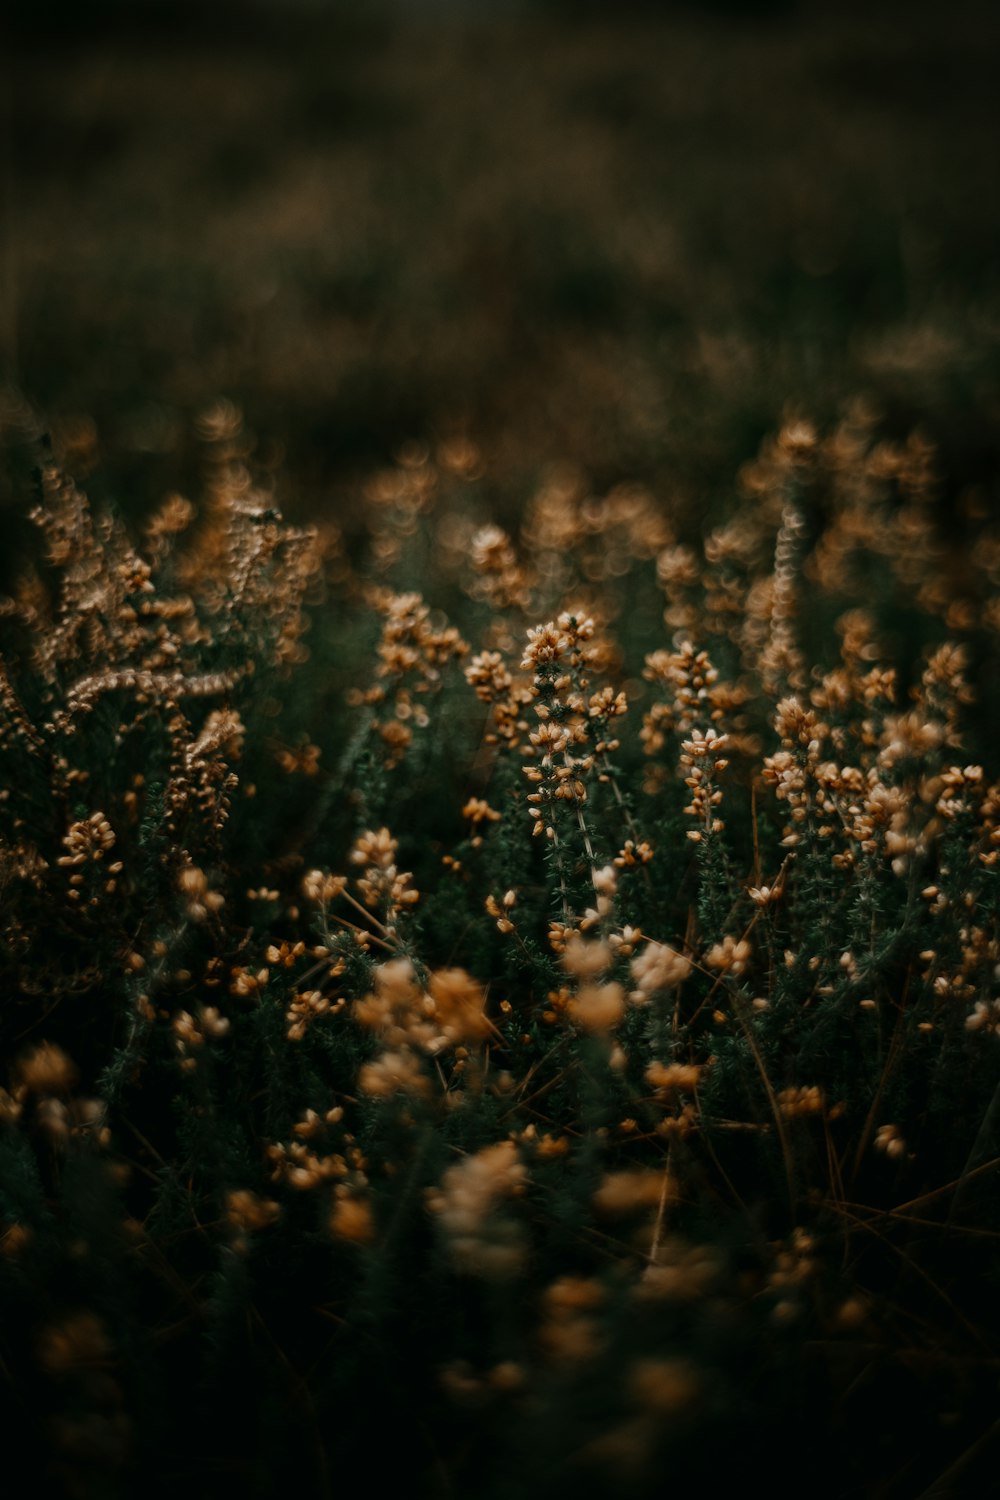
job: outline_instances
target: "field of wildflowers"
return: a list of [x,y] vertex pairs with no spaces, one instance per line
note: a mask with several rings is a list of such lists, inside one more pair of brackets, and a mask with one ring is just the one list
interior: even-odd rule
[[221,401],[199,419],[203,480],[197,504],[174,494],[137,529],[94,507],[22,411],[22,444],[36,459],[35,556],[2,603],[3,1091],[0,1097],[0,1288],[6,1449],[72,1496],[219,1492],[331,1494],[351,1470],[428,1495],[651,1494],[669,1482],[736,1482],[749,1466],[838,1496],[976,1493],[995,1428],[1000,1046],[1000,792],[989,684],[998,680],[1000,529],[984,522],[960,567],[943,524],[935,452],[918,436],[890,442],[858,400],[829,431],[790,417],[741,470],[732,519],[702,535],[678,535],[653,494],[625,484],[600,494],[566,466],[544,471],[515,531],[490,520],[488,474],[471,443],[411,446],[366,485],[363,529],[286,525],[260,480],[239,410]]
[[802,1488],[821,1500],[936,1500],[994,1494],[1000,1430],[1000,691],[1000,202],[994,190],[1000,29],[973,0],[868,6],[793,0],[218,3],[11,0],[0,46],[0,1421],[6,1468],[59,1500],[329,1499],[355,1485],[435,1500],[641,1500],[667,1492]]

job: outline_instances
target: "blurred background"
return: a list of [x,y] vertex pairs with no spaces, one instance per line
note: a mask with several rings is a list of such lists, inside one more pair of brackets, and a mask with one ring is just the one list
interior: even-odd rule
[[[499,516],[515,510],[547,462],[572,460],[601,488],[624,477],[646,481],[680,514],[726,507],[737,467],[790,408],[826,422],[855,394],[876,402],[890,431],[919,423],[940,446],[953,489],[995,506],[1000,399],[1000,195],[997,181],[1000,9],[976,4],[636,3],[589,0],[283,0],[279,3],[16,0],[6,7],[0,134],[0,381],[8,440],[32,405],[79,473],[127,508],[143,508],[171,488],[196,488],[195,415],[219,396],[238,402],[259,439],[260,465],[281,471],[280,500],[291,514],[350,513],[363,475],[392,459],[402,443],[472,440],[481,451]],[[9,469],[0,502],[15,501]]]

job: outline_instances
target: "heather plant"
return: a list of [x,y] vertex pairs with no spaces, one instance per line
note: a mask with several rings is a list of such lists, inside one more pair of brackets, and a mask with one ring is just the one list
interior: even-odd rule
[[742,471],[728,520],[704,534],[680,530],[660,498],[635,485],[596,495],[572,468],[547,470],[510,531],[489,514],[489,477],[470,442],[411,448],[367,485],[361,524],[346,531],[286,525],[258,474],[238,411],[223,402],[201,419],[204,483],[198,504],[173,495],[137,529],[96,511],[51,454],[39,453],[36,557],[3,603],[0,702],[4,1093],[0,1094],[0,1340],[9,1444],[54,1488],[79,1497],[222,1489],[331,1495],[349,1471],[432,1495],[648,1494],[669,1482],[794,1473],[829,1495],[951,1493],[976,1480],[994,1410],[997,1338],[1000,785],[983,687],[997,667],[1000,533],[984,525],[961,567],[952,549],[933,451],[919,435],[890,443],[860,402],[826,435],[791,417]]

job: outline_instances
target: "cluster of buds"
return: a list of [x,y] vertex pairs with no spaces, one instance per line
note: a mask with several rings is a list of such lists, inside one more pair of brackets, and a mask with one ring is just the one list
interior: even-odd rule
[[[343,997],[335,998],[325,994],[320,989],[294,993],[286,1013],[287,1037],[289,1041],[297,1042],[301,1041],[312,1022],[325,1015],[334,1014],[344,1009],[346,1002]],[[343,972],[345,965],[341,958],[329,972],[332,977]]]
[[[838,799],[842,804],[842,818],[850,837],[864,854],[884,853],[891,861],[894,873],[902,877],[909,869],[913,856],[920,848],[920,838],[910,826],[913,812],[913,801],[903,788],[881,781],[875,768],[870,769],[862,780],[860,773],[852,774],[851,768],[844,768],[837,779],[847,795]],[[835,864],[844,865],[847,855],[833,858]]]
[[543,1296],[540,1340],[545,1353],[555,1362],[575,1365],[590,1359],[597,1353],[600,1345],[598,1313],[606,1297],[606,1289],[596,1278],[567,1274],[549,1285]]
[[488,895],[485,902],[485,908],[489,915],[495,919],[498,930],[505,935],[514,932],[514,923],[509,915],[516,904],[517,898],[517,892],[512,887],[504,895],[499,902],[493,894]]
[[691,959],[667,945],[651,941],[631,961],[631,973],[635,987],[630,998],[637,1004],[647,1004],[657,996],[673,991],[686,981],[691,971]]
[[985,868],[995,868],[1000,860],[1000,783],[993,783],[988,789],[983,797],[979,812],[981,848],[978,853],[978,860]]
[[[58,866],[69,871],[69,899],[74,902],[80,901],[88,869],[101,864],[107,878],[102,881],[103,894],[113,894],[117,884],[116,878],[123,868],[122,861],[106,862],[105,857],[115,846],[116,836],[106,816],[100,812],[95,812],[87,819],[74,821],[62,841],[66,853],[57,859]],[[98,896],[92,895],[90,905],[96,904]]]
[[[560,955],[583,934],[598,933],[615,957],[629,957],[644,936],[640,929],[631,925],[618,926],[616,922],[616,896],[619,873],[612,862],[598,868],[591,862],[590,876],[594,894],[593,904],[585,908],[581,915],[572,919],[568,913],[565,921],[553,920],[549,922],[548,938],[551,949]],[[587,853],[591,853],[588,840]]]
[[773,885],[752,886],[747,888],[747,894],[754,905],[759,910],[766,910],[780,901],[784,893],[784,885],[780,874]]
[[480,528],[471,538],[470,554],[474,577],[469,589],[471,595],[488,603],[495,613],[514,609],[525,610],[530,602],[530,589],[525,571],[517,557],[509,537],[500,527],[491,524]]
[[951,821],[962,815],[974,811],[981,800],[985,789],[983,768],[976,765],[968,765],[964,767],[952,766],[943,770],[940,777],[941,789],[936,804],[936,810],[940,816]]
[[491,1280],[505,1280],[517,1274],[524,1261],[523,1231],[517,1221],[500,1211],[504,1200],[520,1195],[526,1186],[527,1172],[513,1140],[504,1140],[463,1158],[444,1172],[440,1187],[427,1193],[427,1207],[435,1217],[444,1236],[455,1268],[465,1273]]
[[779,1297],[771,1313],[777,1322],[785,1324],[800,1316],[803,1293],[819,1274],[820,1266],[817,1256],[818,1247],[814,1237],[800,1227],[796,1227],[787,1241],[775,1244],[775,1259],[767,1278],[769,1289]]
[[491,705],[493,722],[484,735],[484,743],[491,748],[501,744],[513,749],[517,747],[530,727],[524,717],[525,708],[533,699],[533,691],[524,681],[515,681],[500,652],[495,650],[485,650],[472,657],[465,669],[465,677],[481,702]]
[[888,1124],[879,1127],[875,1134],[874,1143],[875,1149],[883,1153],[891,1159],[897,1159],[906,1154],[906,1142],[897,1126],[893,1124]]
[[825,1099],[822,1089],[817,1086],[802,1086],[783,1089],[777,1093],[776,1098],[779,1112],[784,1119],[791,1119],[822,1115],[825,1110]]
[[619,1025],[625,1015],[626,997],[623,986],[619,982],[605,978],[614,958],[614,953],[610,943],[600,939],[588,939],[577,933],[572,933],[561,952],[561,965],[576,981],[575,993],[566,997],[562,1009],[580,1029],[591,1034],[607,1035]]
[[306,899],[322,907],[328,906],[343,893],[347,885],[347,876],[333,875],[328,872],[315,869],[310,871],[303,877],[302,892]]
[[642,677],[669,691],[669,700],[655,703],[644,715],[640,737],[647,755],[653,755],[663,748],[669,734],[688,736],[697,724],[707,721],[717,725],[723,714],[722,706],[715,700],[719,674],[705,650],[697,650],[690,640],[684,640],[673,653],[660,649],[646,656]]
[[745,972],[752,956],[752,946],[746,938],[736,939],[730,934],[725,934],[721,941],[711,946],[705,956],[705,963],[708,968],[722,975],[738,978]]
[[605,1174],[593,1196],[593,1203],[598,1215],[609,1218],[626,1217],[652,1209],[657,1209],[663,1203],[677,1202],[679,1184],[660,1168],[643,1168],[627,1168]]
[[178,814],[188,803],[195,807],[212,827],[219,830],[229,817],[231,795],[238,785],[238,778],[230,769],[229,763],[240,756],[245,733],[239,714],[227,709],[213,711],[208,716],[199,734],[183,748],[181,773],[174,776],[168,796]]
[[418,982],[412,962],[403,956],[377,966],[374,976],[374,989],[352,1007],[354,1018],[359,1024],[376,1033],[392,1047],[415,1048],[432,1056],[462,1043],[483,1041],[493,1027],[485,1014],[485,993],[477,981],[462,968],[435,970],[430,976],[426,989]]
[[698,1064],[674,1062],[667,1064],[654,1060],[646,1069],[645,1076],[659,1099],[674,1098],[681,1095],[694,1095],[706,1068]]
[[615,720],[625,715],[628,710],[628,700],[624,690],[615,691],[612,686],[607,685],[589,696],[587,714],[590,721],[595,753],[600,759],[599,781],[612,781],[608,756],[620,748],[620,741],[611,729]]
[[[534,673],[535,690],[544,699],[566,691],[572,686],[582,692],[589,683],[580,673],[600,658],[600,646],[593,642],[597,626],[591,616],[564,610],[558,618],[530,628],[521,664],[524,669]],[[570,704],[579,711],[584,706],[581,699]]]
[[202,869],[192,864],[187,864],[179,873],[177,879],[178,888],[184,898],[188,917],[194,922],[204,922],[209,914],[216,914],[225,903],[225,898],[221,893],[213,891],[209,888],[208,878]]
[[203,1007],[196,1020],[186,1009],[177,1013],[171,1023],[175,1048],[180,1058],[180,1066],[183,1071],[192,1071],[196,1066],[196,1053],[203,1048],[207,1038],[220,1039],[226,1035],[230,1028],[230,1022],[213,1006]]
[[638,485],[617,485],[603,498],[589,492],[584,475],[572,466],[551,467],[528,506],[521,532],[543,587],[550,597],[565,591],[576,571],[592,584],[615,583],[627,576],[637,559],[652,560],[671,540],[672,532],[655,497]]
[[1000,997],[989,1000],[980,999],[976,1001],[972,1011],[967,1017],[965,1023],[966,1029],[970,1031],[980,1031],[1000,1037]]
[[975,694],[965,675],[968,665],[968,654],[964,646],[946,641],[929,655],[916,696],[918,707],[922,709],[926,718],[937,722],[942,726],[944,743],[952,747],[958,747],[960,743],[959,724],[962,709],[974,701]]
[[343,1120],[343,1107],[335,1106],[320,1115],[318,1111],[309,1108],[292,1129],[293,1141],[268,1144],[265,1154],[269,1163],[272,1183],[283,1183],[295,1192],[307,1192],[327,1183],[338,1183],[349,1178],[361,1189],[368,1185],[364,1173],[365,1159],[351,1135],[343,1134],[336,1142],[343,1150],[331,1150],[329,1144],[330,1131]]
[[449,662],[466,654],[469,648],[454,627],[433,625],[430,610],[418,593],[395,594],[390,590],[378,589],[372,596],[373,605],[383,618],[382,634],[377,650],[376,684],[358,696],[359,701],[375,706],[392,703],[387,717],[373,719],[372,727],[388,749],[387,762],[390,768],[400,763],[412,739],[413,727],[424,728],[430,720],[419,698],[440,689],[443,667]]
[[681,543],[673,542],[661,550],[656,560],[656,574],[658,583],[665,593],[668,601],[663,612],[664,623],[671,632],[690,632],[696,629],[701,620],[701,612],[697,601],[703,577],[701,560],[692,548]]
[[364,486],[364,498],[371,512],[379,516],[371,532],[371,545],[375,566],[384,573],[398,560],[405,545],[419,527],[421,519],[436,503],[440,484],[440,472],[426,445],[414,442],[405,444],[397,456],[396,466],[375,473]]
[[358,1090],[369,1098],[384,1099],[400,1094],[413,1098],[427,1098],[430,1092],[429,1080],[417,1056],[406,1047],[398,1047],[384,1052],[361,1068],[358,1077]]
[[296,748],[284,747],[278,750],[276,754],[277,764],[288,775],[299,774],[309,777],[318,774],[321,748],[312,743],[307,743]]
[[647,840],[643,839],[637,841],[631,838],[625,840],[618,854],[614,858],[612,862],[615,867],[619,869],[632,868],[650,863],[654,857],[654,850]]
[[269,982],[270,972],[266,966],[255,971],[245,966],[235,966],[230,973],[229,993],[236,998],[259,1003],[261,994]]
[[545,834],[550,839],[555,838],[554,804],[560,801],[579,803],[586,799],[587,791],[583,777],[593,766],[593,756],[575,757],[570,750],[574,742],[586,743],[586,735],[578,725],[575,730],[568,725],[547,721],[530,733],[529,740],[539,764],[524,767],[524,773],[536,788],[527,798],[533,823],[533,835]]
[[805,664],[795,636],[794,623],[797,612],[797,586],[798,558],[805,530],[804,518],[794,506],[788,505],[783,511],[775,545],[768,638],[759,659],[759,671],[766,691],[776,696],[783,690],[802,691],[805,686]]
[[484,799],[472,797],[462,807],[462,816],[470,821],[473,831],[470,841],[472,847],[477,848],[481,846],[483,841],[483,836],[480,830],[483,826],[500,820],[501,814]]
[[690,738],[683,741],[680,764],[688,773],[683,777],[692,799],[683,812],[698,822],[698,827],[688,830],[687,838],[698,844],[711,835],[722,831],[724,823],[714,810],[721,804],[723,796],[721,789],[715,786],[715,776],[725,770],[729,762],[721,753],[728,746],[728,736],[709,728],[703,733],[697,729],[692,729]]
[[659,1300],[682,1303],[694,1301],[704,1296],[718,1278],[722,1269],[717,1252],[710,1246],[691,1243],[676,1235],[663,1235],[657,1243],[655,1260],[645,1268],[633,1292],[640,1301]]
[[342,1182],[335,1185],[328,1223],[329,1231],[336,1239],[360,1246],[369,1244],[375,1239],[376,1227],[370,1200],[363,1187],[356,1183],[350,1184]]
[[[533,673],[534,710],[541,724],[529,734],[530,754],[534,762],[523,769],[535,788],[527,797],[534,835],[544,834],[550,839],[556,839],[555,808],[561,801],[580,806],[587,798],[586,778],[595,765],[591,745],[590,718],[607,719],[625,710],[624,695],[586,697],[589,681],[585,670],[600,658],[601,648],[594,641],[596,626],[592,619],[564,611],[557,619],[529,630],[521,667]],[[602,750],[610,747],[602,741]]]
[[751,577],[758,573],[765,542],[763,527],[766,523],[758,508],[751,515],[743,508],[730,520],[712,530],[703,540],[705,567],[702,579],[704,591],[703,629],[711,636],[725,637],[737,647],[745,646],[744,631],[748,619],[747,594]]
[[419,892],[411,886],[412,873],[399,871],[396,861],[398,842],[390,834],[388,828],[384,827],[377,831],[368,830],[360,835],[350,853],[350,863],[364,867],[364,873],[358,877],[357,884],[366,906],[373,910],[381,910],[390,921],[419,900]]
[[827,725],[820,723],[813,709],[804,707],[798,697],[786,697],[779,702],[775,717],[775,728],[781,742],[781,750],[764,759],[762,778],[765,784],[773,787],[778,800],[787,803],[790,818],[784,827],[782,843],[786,847],[793,847],[801,841],[800,827],[808,820],[822,746],[828,733]]
[[55,1044],[43,1042],[19,1060],[15,1068],[11,1093],[0,1089],[0,1123],[15,1124],[30,1109],[33,1124],[55,1150],[65,1150],[72,1139],[86,1137],[105,1147],[110,1141],[110,1131],[105,1123],[105,1108],[99,1100],[79,1097],[73,1093],[78,1079],[77,1068],[65,1052]]
[[236,1248],[245,1252],[250,1234],[258,1232],[273,1225],[280,1216],[280,1205],[273,1200],[263,1198],[248,1189],[235,1189],[228,1192],[225,1199],[226,1218],[234,1236]]

